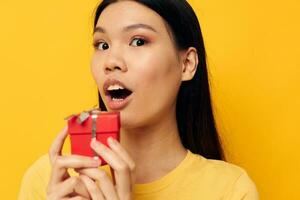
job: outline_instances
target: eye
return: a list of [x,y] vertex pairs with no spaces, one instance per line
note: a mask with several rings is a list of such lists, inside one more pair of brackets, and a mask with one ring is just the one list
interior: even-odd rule
[[141,46],[148,43],[149,42],[144,39],[140,38],[134,38],[131,43],[132,44],[136,44],[133,46]]
[[105,50],[109,48],[108,44],[105,42],[97,42],[94,44],[94,48],[100,50]]

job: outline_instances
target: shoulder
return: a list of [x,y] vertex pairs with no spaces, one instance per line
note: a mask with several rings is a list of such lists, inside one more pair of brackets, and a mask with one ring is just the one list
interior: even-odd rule
[[195,173],[199,175],[198,177],[207,181],[205,182],[209,184],[214,188],[220,188],[223,194],[222,196],[226,199],[243,199],[248,200],[252,199],[255,200],[259,199],[258,194],[255,183],[253,181],[250,177],[245,169],[235,164],[220,160],[211,159],[207,159],[202,156],[197,154],[193,154],[194,164],[195,170],[198,169]]
[[[44,181],[47,181],[50,175],[51,167],[49,158],[48,154],[44,154],[35,161],[27,170],[24,175],[23,180],[29,177],[32,178],[37,178]],[[31,178],[30,180],[32,180]]]
[[191,153],[191,160],[193,160],[191,167],[193,167],[195,171],[202,175],[205,174],[211,177],[212,178],[220,178],[227,181],[231,180],[235,180],[240,176],[243,174],[247,174],[247,172],[243,168],[239,166],[225,161],[212,159],[208,159],[202,156],[197,154]]
[[35,161],[26,171],[23,176],[20,189],[19,195],[19,199],[44,199],[45,197],[46,191],[46,187],[48,183],[50,175],[51,169],[51,167],[49,159],[48,154],[44,154]]

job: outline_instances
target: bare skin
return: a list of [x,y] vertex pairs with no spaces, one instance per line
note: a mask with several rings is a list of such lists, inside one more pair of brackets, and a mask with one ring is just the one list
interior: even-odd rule
[[[52,178],[49,185],[49,196],[55,192],[58,185],[67,179],[60,174],[67,168],[76,168],[82,174],[76,181],[65,184],[72,188],[73,194],[61,191],[66,199],[76,196],[88,199],[132,199],[132,189],[133,184],[150,182],[158,179],[173,170],[185,157],[187,153],[180,140],[176,119],[176,100],[181,82],[192,79],[195,73],[198,63],[197,50],[191,47],[183,51],[178,51],[175,47],[174,42],[162,18],[152,10],[134,1],[121,1],[108,6],[99,17],[94,35],[95,50],[91,64],[91,71],[108,111],[116,111],[108,108],[103,89],[104,81],[109,78],[118,79],[133,91],[130,103],[121,110],[121,143],[111,143],[110,149],[106,149],[100,144],[95,142],[90,146],[103,157],[114,170],[116,181],[115,185],[99,170],[91,166],[93,161],[86,158],[70,156],[53,163]],[[52,160],[56,157],[62,158],[59,152],[64,140],[63,136],[56,140],[56,144],[49,153]],[[124,32],[124,28],[135,24],[145,24],[152,29],[135,26]],[[99,187],[94,180],[106,183],[107,187]],[[62,131],[61,135],[67,134]]]

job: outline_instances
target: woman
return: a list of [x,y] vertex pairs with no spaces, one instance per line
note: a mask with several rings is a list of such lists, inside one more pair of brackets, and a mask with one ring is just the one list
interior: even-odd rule
[[[81,156],[61,156],[61,150],[67,134],[67,127],[63,129],[54,142],[49,152],[49,160],[45,157],[41,158],[29,169],[24,178],[21,190],[20,198],[37,199],[117,199],[124,200],[135,199],[139,200],[158,199],[248,199],[258,199],[256,187],[243,168],[223,161],[225,160],[216,129],[212,112],[205,56],[205,50],[199,23],[194,12],[188,3],[182,0],[104,0],[97,8],[94,24],[94,45],[95,49],[91,65],[91,70],[99,91],[99,104],[102,110],[115,111],[121,111],[121,141],[108,140],[109,148],[97,141],[92,141],[91,146],[97,154],[104,158],[109,165],[114,170],[113,177],[105,167],[98,169],[101,161]],[[80,176],[69,176],[68,168],[74,169]],[[122,92],[116,94],[112,90],[122,88]]]

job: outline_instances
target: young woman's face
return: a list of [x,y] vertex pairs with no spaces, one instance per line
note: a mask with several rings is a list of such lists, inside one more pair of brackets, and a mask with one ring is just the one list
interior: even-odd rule
[[[110,5],[101,14],[95,27],[94,42],[96,49],[93,56],[91,66],[92,75],[96,82],[101,96],[109,112],[110,111],[120,111],[122,128],[136,128],[151,125],[158,122],[175,111],[177,94],[181,83],[181,68],[179,63],[178,56],[175,46],[167,30],[162,18],[156,13],[150,9],[134,1],[121,1]],[[107,92],[104,87],[107,80],[112,80],[115,79],[120,81],[133,93],[124,100],[112,100],[111,97],[107,97]]]

